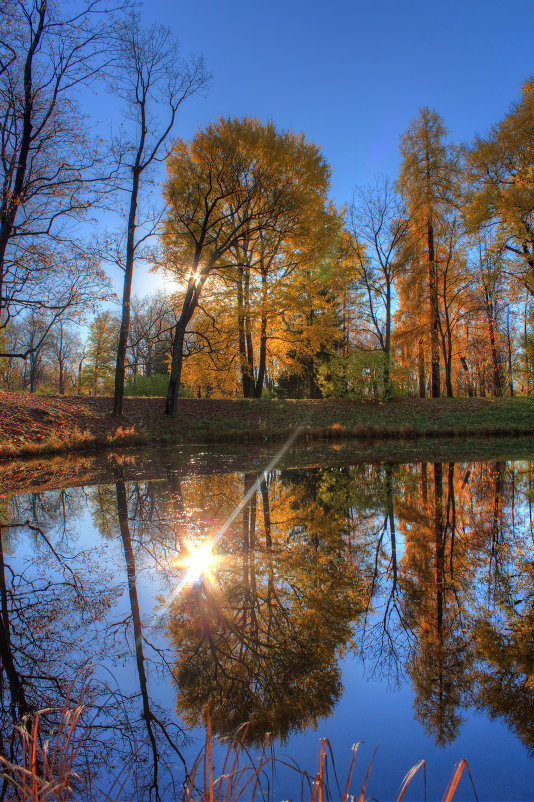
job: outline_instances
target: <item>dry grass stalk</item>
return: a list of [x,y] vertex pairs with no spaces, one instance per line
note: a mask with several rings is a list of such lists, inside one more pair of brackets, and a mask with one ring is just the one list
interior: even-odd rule
[[55,712],[53,708],[41,710],[29,718],[22,721],[16,728],[20,740],[22,752],[20,763],[14,764],[0,754],[0,762],[3,767],[3,776],[17,791],[20,799],[31,802],[67,802],[71,797],[73,780],[79,779],[73,768],[75,759],[82,739],[77,732],[79,721],[83,708],[81,702],[73,709],[69,708],[69,698],[59,711],[60,717],[56,735],[52,745],[47,739],[41,746],[39,734],[40,721],[44,714]]
[[[244,744],[249,724],[243,725],[238,731],[239,741],[235,739],[228,744],[220,777],[214,778],[212,733],[210,720],[208,715],[206,742],[195,762],[182,796],[182,802],[237,802],[248,787],[253,783],[252,796],[247,798],[247,802],[254,802],[259,790],[263,798],[269,798],[269,794],[264,793],[260,782],[261,776],[268,764],[277,763],[297,772],[302,780],[301,802],[309,798],[309,802],[328,802],[337,797],[343,802],[365,802],[367,785],[378,747],[375,751],[368,766],[360,791],[356,794],[350,792],[350,786],[356,758],[361,741],[352,746],[352,758],[342,796],[338,785],[338,792],[333,795],[329,787],[327,772],[328,758],[329,752],[335,773],[333,752],[328,738],[321,738],[319,769],[312,780],[306,772],[284,759],[278,758],[264,747],[258,758],[252,759],[243,766],[239,766],[239,760],[244,751]],[[475,800],[478,800],[475,788],[466,760],[462,759],[453,772],[443,798],[442,802],[451,802],[462,774],[465,769],[470,778]],[[411,768],[403,779],[396,797],[396,802],[402,802],[407,790],[418,773],[422,768],[424,779],[424,797],[426,801],[426,762],[421,760]],[[203,787],[197,788],[194,783],[201,764],[203,768]],[[305,781],[308,781],[309,795],[305,795]],[[227,768],[231,763],[231,768],[227,773]]]

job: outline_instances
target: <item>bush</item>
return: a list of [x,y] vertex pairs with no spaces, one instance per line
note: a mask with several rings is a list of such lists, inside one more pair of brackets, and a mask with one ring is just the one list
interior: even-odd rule
[[384,393],[384,356],[383,352],[367,351],[358,351],[346,357],[339,355],[332,356],[329,360],[318,368],[317,375],[317,381],[323,397],[343,397],[361,400],[372,398],[382,398]]

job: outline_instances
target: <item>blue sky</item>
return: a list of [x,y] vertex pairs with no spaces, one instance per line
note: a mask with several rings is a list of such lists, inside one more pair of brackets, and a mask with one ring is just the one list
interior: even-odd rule
[[428,0],[323,1],[315,0],[206,0],[197,3],[180,0],[146,0],[142,17],[147,24],[155,22],[171,26],[180,40],[183,53],[203,54],[214,81],[206,97],[190,99],[182,108],[174,133],[188,139],[196,129],[219,117],[248,115],[273,120],[280,128],[303,132],[309,140],[318,143],[333,168],[332,197],[340,205],[351,200],[353,185],[371,182],[376,174],[387,173],[395,177],[399,160],[399,136],[423,104],[435,108],[443,117],[454,141],[467,141],[476,133],[484,133],[505,114],[523,82],[534,70],[532,35],[534,28],[534,0],[449,0],[439,3]]
[[309,140],[319,143],[334,169],[333,195],[338,204],[350,199],[353,185],[371,180],[376,173],[397,171],[399,136],[422,104],[433,107],[442,115],[455,140],[468,140],[476,132],[484,132],[505,113],[524,79],[534,71],[532,36],[534,28],[534,2],[530,0],[446,0],[438,3],[431,0],[367,0],[322,0],[237,0],[190,2],[179,0],[150,0],[144,6],[144,20],[168,24],[175,30],[185,52],[203,53],[214,80],[207,98],[190,101],[178,120],[177,133],[187,138],[193,134],[197,124],[203,125],[221,115],[249,115],[273,119],[279,127],[302,131]]

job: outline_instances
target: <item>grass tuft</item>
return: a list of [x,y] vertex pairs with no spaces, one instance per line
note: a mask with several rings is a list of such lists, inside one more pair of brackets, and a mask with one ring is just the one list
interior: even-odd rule
[[54,742],[40,738],[39,728],[41,717],[45,714],[54,713],[55,709],[45,709],[36,713],[31,717],[25,717],[15,730],[21,745],[21,763],[15,764],[0,754],[0,763],[3,767],[3,777],[17,792],[17,798],[24,802],[67,802],[71,798],[73,782],[81,780],[73,769],[77,752],[83,738],[78,731],[79,720],[83,709],[81,702],[73,708],[68,708],[68,700],[60,711],[59,723]]

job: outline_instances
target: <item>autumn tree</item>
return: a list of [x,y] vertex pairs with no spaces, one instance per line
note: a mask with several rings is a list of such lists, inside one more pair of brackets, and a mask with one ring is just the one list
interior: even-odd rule
[[276,330],[277,346],[275,353],[277,363],[276,394],[283,397],[307,397],[318,398],[324,395],[348,395],[350,383],[344,352],[347,344],[348,332],[344,327],[343,300],[347,284],[344,273],[339,270],[340,261],[335,252],[331,257],[312,264],[305,271],[294,276],[291,286],[294,300],[281,317],[283,325]]
[[438,283],[436,257],[436,232],[454,205],[457,192],[455,182],[458,166],[459,152],[445,141],[447,132],[442,119],[438,113],[425,107],[421,109],[401,138],[402,163],[399,178],[399,188],[408,212],[411,238],[425,264],[428,289],[432,396],[440,397],[440,357]]
[[315,146],[305,142],[303,137],[285,133],[274,137],[267,129],[263,138],[252,146],[257,150],[256,159],[261,159],[265,170],[275,170],[286,177],[286,192],[288,196],[290,185],[294,197],[287,197],[279,205],[270,221],[245,237],[231,249],[236,266],[236,291],[239,357],[244,397],[261,397],[266,370],[269,333],[275,331],[278,338],[285,336],[276,325],[276,321],[295,316],[295,310],[302,311],[302,295],[303,283],[310,282],[309,292],[321,292],[313,267],[326,250],[333,248],[337,222],[334,209],[327,204],[330,169]]
[[116,354],[118,331],[118,322],[108,310],[96,315],[89,328],[89,334],[86,346],[83,380],[85,386],[91,394],[95,395],[99,393],[109,393],[111,389],[114,359]]
[[[190,144],[177,140],[168,161],[168,178],[165,189],[168,210],[163,235],[167,272],[184,286],[182,308],[176,324],[166,409],[168,414],[174,414],[182,369],[184,339],[205,283],[214,272],[237,271],[238,286],[246,293],[245,277],[257,270],[262,288],[263,307],[261,314],[259,379],[264,375],[267,319],[272,313],[266,306],[270,276],[293,270],[299,265],[314,259],[327,247],[337,227],[337,217],[325,199],[329,184],[329,169],[317,147],[306,142],[302,136],[277,131],[273,124],[245,118],[236,120],[224,119],[198,132]],[[240,317],[241,350],[246,389],[251,380],[251,344],[247,344],[245,295],[243,295]]]
[[491,128],[486,137],[476,137],[468,153],[468,167],[469,187],[466,199],[466,220],[471,231],[496,225],[495,239],[497,247],[501,246],[520,259],[523,267],[518,276],[521,283],[534,295],[534,181],[532,171],[534,155],[534,80],[530,77],[522,86],[520,99],[500,122]]

